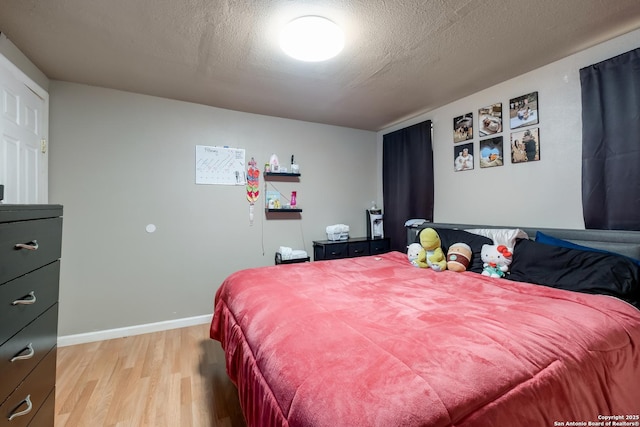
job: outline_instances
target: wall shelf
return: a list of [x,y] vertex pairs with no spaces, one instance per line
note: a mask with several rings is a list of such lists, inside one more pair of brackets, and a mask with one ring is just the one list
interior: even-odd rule
[[302,212],[302,209],[298,208],[276,208],[278,209],[265,208],[266,213],[291,213]]
[[284,182],[300,182],[300,173],[282,173],[268,172],[264,172],[263,176],[265,181]]
[[271,220],[294,220],[301,219],[301,215],[302,209],[271,209],[265,208],[265,213],[266,219]]
[[270,177],[299,177],[302,175],[299,173],[288,173],[270,172],[264,172],[264,176],[265,178]]
[[[301,215],[302,209],[297,207],[293,208],[271,208],[265,207],[265,215],[267,219],[301,219]],[[265,184],[264,192],[265,198],[267,194],[267,181],[290,182],[300,182],[301,173],[291,173],[269,172],[263,172]]]

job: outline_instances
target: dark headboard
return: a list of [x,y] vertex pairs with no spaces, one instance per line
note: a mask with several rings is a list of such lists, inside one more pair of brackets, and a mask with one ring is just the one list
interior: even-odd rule
[[629,256],[636,259],[640,259],[640,231],[600,230],[586,230],[570,229],[548,228],[538,228],[515,226],[500,226],[463,224],[431,223],[428,222],[418,226],[407,227],[407,244],[415,242],[418,234],[421,229],[430,227],[437,228],[460,229],[464,230],[467,229],[490,228],[494,229],[501,228],[513,229],[517,228],[526,232],[530,239],[535,239],[536,232],[539,231],[550,236],[569,241],[581,245],[613,252]]

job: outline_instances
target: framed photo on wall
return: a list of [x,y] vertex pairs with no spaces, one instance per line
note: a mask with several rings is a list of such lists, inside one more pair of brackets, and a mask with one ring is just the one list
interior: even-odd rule
[[473,138],[473,113],[467,113],[467,114],[453,118],[453,137],[454,143],[462,142]]
[[494,134],[502,132],[502,103],[496,103],[486,107],[480,108],[478,112],[479,122],[479,135],[480,137]]
[[511,99],[509,103],[510,119],[510,128],[513,129],[534,125],[539,123],[538,116],[539,111],[538,98],[538,92],[534,92],[515,98]]
[[511,133],[511,149],[512,163],[520,163],[540,160],[540,149],[539,128],[533,128],[525,130]]
[[454,171],[459,172],[457,171],[474,170],[473,151],[473,143],[469,143],[465,144],[461,144],[454,147]]
[[499,136],[482,140],[480,142],[480,167],[485,168],[494,167],[503,165],[503,137]]

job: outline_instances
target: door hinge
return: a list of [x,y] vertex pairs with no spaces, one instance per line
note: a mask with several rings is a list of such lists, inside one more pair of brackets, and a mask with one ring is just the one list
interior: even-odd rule
[[47,149],[47,143],[46,139],[42,138],[41,141],[41,151],[43,154],[46,153]]

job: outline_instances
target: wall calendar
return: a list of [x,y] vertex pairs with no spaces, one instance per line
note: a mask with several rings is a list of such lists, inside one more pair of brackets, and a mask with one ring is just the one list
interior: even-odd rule
[[245,150],[236,148],[196,145],[195,168],[195,184],[241,185],[246,185],[245,166]]

